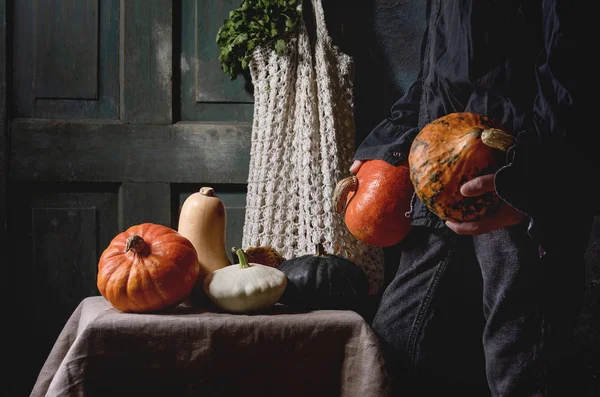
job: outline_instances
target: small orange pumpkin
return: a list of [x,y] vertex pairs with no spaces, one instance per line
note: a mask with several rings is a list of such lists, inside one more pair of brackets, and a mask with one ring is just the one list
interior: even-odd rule
[[496,172],[505,163],[505,153],[515,142],[515,138],[498,123],[486,116],[468,112],[457,112],[441,117],[426,125],[416,136],[411,146],[408,159],[411,179],[416,194],[428,209],[444,220],[465,221],[472,221],[480,219],[487,213],[496,209],[501,202],[495,192],[489,192],[477,197],[465,197],[460,192],[461,186],[475,177]]
[[141,313],[158,311],[175,306],[185,300],[191,292],[199,273],[200,268],[195,249],[190,241],[171,228],[158,224],[144,223],[129,228],[115,237],[101,255],[98,265],[97,286],[102,296],[120,311]]
[[411,183],[409,169],[404,163],[395,167],[382,160],[368,160],[363,163],[356,175],[340,180],[336,186],[334,193],[334,207],[339,215],[343,215],[346,226],[353,236],[358,240],[374,246],[385,247],[399,243],[408,233],[411,229],[411,219],[405,215],[410,209],[410,204],[414,190]]

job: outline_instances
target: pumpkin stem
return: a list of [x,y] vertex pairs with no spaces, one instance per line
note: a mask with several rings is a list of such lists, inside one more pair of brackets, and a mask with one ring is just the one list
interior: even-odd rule
[[516,143],[515,138],[511,135],[500,129],[490,128],[482,131],[481,136],[482,142],[486,145],[490,147],[498,149],[505,152],[512,146]]
[[211,197],[215,196],[214,189],[211,187],[202,187],[199,191],[200,194]]
[[134,234],[127,238],[125,252],[127,252],[131,251],[136,254],[141,253],[139,252],[143,251],[146,246],[146,244],[142,237],[138,235]]
[[242,268],[246,268],[250,267],[246,256],[243,250],[241,248],[237,250],[236,253],[239,259],[239,267]]
[[326,256],[327,254],[325,249],[322,243],[320,242],[315,244],[315,256],[320,256],[318,257]]
[[344,213],[346,206],[346,199],[348,195],[351,191],[354,192],[358,189],[358,179],[354,176],[350,176],[339,181],[336,186],[333,193],[333,205],[337,213],[341,215]]

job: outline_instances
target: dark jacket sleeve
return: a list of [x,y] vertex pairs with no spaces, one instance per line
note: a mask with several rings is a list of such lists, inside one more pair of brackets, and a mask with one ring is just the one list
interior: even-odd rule
[[405,95],[398,100],[391,108],[391,115],[376,126],[365,139],[361,142],[354,156],[354,160],[369,160],[376,159],[383,160],[393,165],[397,165],[403,161],[407,160],[410,147],[414,138],[418,132],[419,104],[421,96],[422,86],[420,78],[417,78],[408,89]]
[[529,234],[540,241],[546,248],[558,243],[575,225],[577,219],[588,218],[597,210],[598,197],[594,197],[590,181],[598,178],[597,163],[594,159],[594,142],[598,141],[598,130],[584,126],[587,101],[583,94],[586,83],[583,78],[591,78],[581,69],[582,55],[576,49],[585,41],[581,30],[575,25],[578,20],[575,8],[568,4],[568,0],[544,1],[542,6],[544,53],[536,68],[537,94],[533,104],[533,127],[517,134],[517,144],[508,151],[507,165],[498,171],[495,178],[496,191],[505,201],[530,217]]

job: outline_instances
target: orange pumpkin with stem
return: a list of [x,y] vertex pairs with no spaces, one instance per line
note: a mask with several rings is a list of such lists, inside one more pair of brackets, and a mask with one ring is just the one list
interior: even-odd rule
[[343,215],[346,226],[353,236],[358,240],[374,246],[385,247],[397,244],[406,236],[411,229],[411,219],[405,215],[410,211],[410,204],[414,190],[411,183],[409,169],[406,162],[396,166],[391,165],[384,160],[369,160],[364,162],[356,174],[339,181],[334,192],[334,207],[339,215]]
[[141,313],[158,311],[175,306],[187,298],[197,280],[200,268],[195,249],[190,241],[171,228],[154,223],[144,223],[131,227],[114,237],[99,259],[98,265],[97,286],[102,296],[120,311]]
[[495,192],[489,192],[477,197],[465,197],[460,192],[461,186],[468,181],[482,175],[494,173],[505,163],[505,153],[515,142],[515,138],[498,123],[486,116],[468,112],[457,112],[441,117],[426,125],[416,136],[411,146],[408,159],[411,180],[416,194],[428,209],[444,220],[462,221],[474,221],[482,218],[487,212],[496,210],[501,201]]

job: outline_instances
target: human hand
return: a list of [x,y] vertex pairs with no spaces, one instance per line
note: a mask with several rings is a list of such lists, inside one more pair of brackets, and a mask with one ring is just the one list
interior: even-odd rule
[[[525,218],[524,214],[502,201],[500,207],[494,212],[477,221],[464,222],[446,221],[446,224],[451,230],[460,235],[476,235],[488,233],[497,230],[520,223]],[[487,174],[473,179],[462,185],[460,191],[463,196],[469,197],[478,196],[488,192],[495,191],[494,186],[494,174]]]
[[355,160],[351,166],[349,170],[352,174],[356,174],[357,173],[364,162],[365,161],[359,160]]

